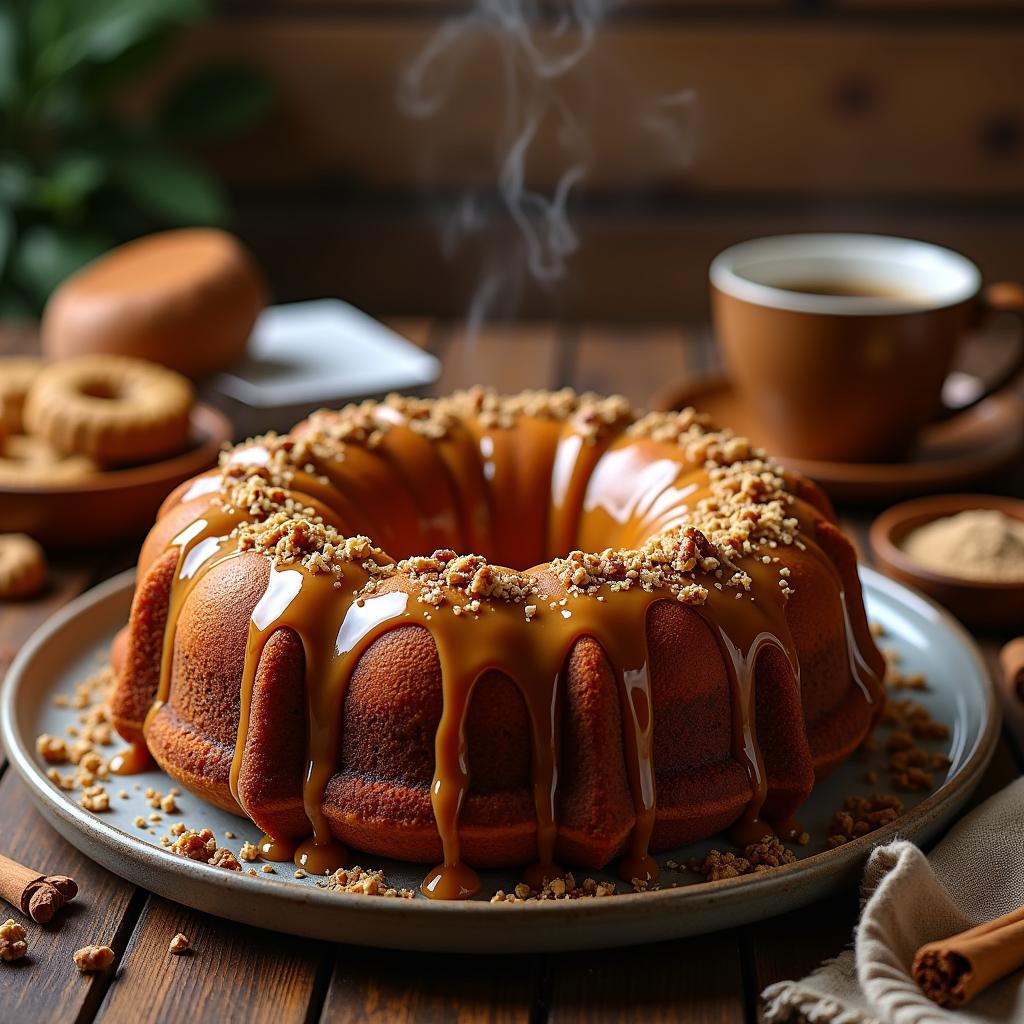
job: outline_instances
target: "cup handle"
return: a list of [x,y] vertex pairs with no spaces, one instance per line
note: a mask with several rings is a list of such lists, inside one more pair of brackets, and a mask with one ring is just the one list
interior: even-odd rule
[[1010,384],[1024,369],[1024,285],[1013,282],[998,282],[986,286],[980,295],[981,319],[985,319],[997,313],[1014,313],[1017,317],[1021,327],[1017,340],[1017,350],[1014,358],[1007,367],[992,379],[986,382],[982,390],[967,401],[954,407],[946,405],[944,411],[947,417],[957,414],[981,402],[986,398]]

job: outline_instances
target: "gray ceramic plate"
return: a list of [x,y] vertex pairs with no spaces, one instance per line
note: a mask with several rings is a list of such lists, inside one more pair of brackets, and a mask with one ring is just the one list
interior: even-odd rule
[[[113,872],[173,900],[238,921],[322,939],[397,948],[498,953],[626,945],[706,932],[772,916],[812,901],[855,879],[870,848],[899,834],[923,843],[937,835],[964,803],[979,780],[998,740],[999,717],[992,685],[972,640],[946,612],[911,590],[868,569],[862,570],[870,616],[886,629],[886,642],[901,651],[905,671],[925,673],[931,690],[918,696],[950,730],[949,740],[934,744],[952,758],[947,777],[935,791],[909,804],[907,811],[891,826],[832,851],[822,849],[828,821],[846,796],[882,788],[863,781],[870,763],[859,753],[817,787],[800,816],[813,838],[796,863],[770,872],[701,884],[691,875],[664,869],[661,889],[611,898],[495,906],[485,896],[518,881],[511,873],[484,873],[485,898],[462,903],[331,894],[317,887],[312,879],[294,880],[289,867],[254,877],[188,861],[164,852],[155,836],[132,825],[134,817],[151,813],[135,783],[166,791],[172,782],[158,770],[123,780],[129,799],[113,797],[123,781],[110,783],[113,811],[99,816],[86,811],[49,781],[33,746],[39,732],[62,734],[75,712],[53,706],[52,697],[94,671],[114,632],[126,619],[133,587],[132,573],[122,574],[77,599],[47,622],[24,647],[10,669],[0,703],[0,727],[8,755],[43,816],[71,843]],[[223,844],[235,848],[259,835],[250,823],[218,811],[187,793],[180,798],[181,810],[154,828],[165,829],[172,819],[214,829]],[[415,888],[422,877],[423,867],[366,857],[363,864],[384,868],[392,884]],[[707,842],[662,856],[682,861],[713,846]],[[233,841],[223,839],[226,830],[236,833]]]

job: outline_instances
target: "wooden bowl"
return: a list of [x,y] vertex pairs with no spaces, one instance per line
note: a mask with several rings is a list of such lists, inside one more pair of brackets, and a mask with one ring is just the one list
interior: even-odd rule
[[0,485],[0,532],[26,532],[47,546],[65,547],[87,544],[92,546],[131,540],[142,536],[152,525],[161,502],[178,484],[215,464],[220,448],[233,437],[232,424],[222,413],[199,402],[191,412],[192,444],[188,451],[161,461],[128,468],[101,472],[80,479],[49,486],[22,486]]
[[964,579],[940,573],[921,566],[904,552],[901,545],[910,531],[936,519],[975,509],[997,510],[1024,522],[1024,501],[1012,498],[984,495],[937,495],[904,502],[890,508],[877,517],[870,527],[870,541],[877,562],[888,575],[918,588],[946,607],[963,621],[985,629],[1020,629],[1024,623],[1024,582],[991,582]]

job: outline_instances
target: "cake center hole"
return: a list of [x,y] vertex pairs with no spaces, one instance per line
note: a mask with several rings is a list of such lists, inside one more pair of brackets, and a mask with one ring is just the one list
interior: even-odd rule
[[81,393],[85,396],[101,400],[117,400],[120,396],[119,389],[109,381],[105,380],[91,380],[82,384],[80,388]]

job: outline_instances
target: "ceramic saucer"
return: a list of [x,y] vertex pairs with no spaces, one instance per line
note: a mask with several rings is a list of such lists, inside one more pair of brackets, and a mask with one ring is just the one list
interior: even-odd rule
[[1011,390],[1003,390],[952,418],[925,427],[905,460],[889,463],[846,463],[788,457],[757,417],[756,411],[744,400],[724,375],[716,374],[672,384],[654,396],[652,407],[663,411],[691,405],[771,451],[786,466],[818,482],[835,500],[880,502],[961,487],[982,478],[1014,462],[1024,448],[1024,400]]

